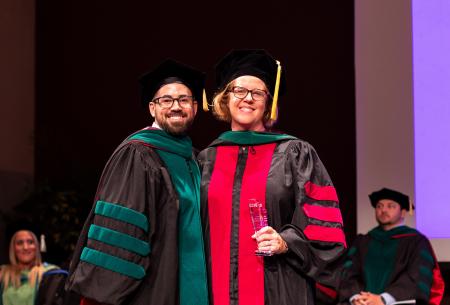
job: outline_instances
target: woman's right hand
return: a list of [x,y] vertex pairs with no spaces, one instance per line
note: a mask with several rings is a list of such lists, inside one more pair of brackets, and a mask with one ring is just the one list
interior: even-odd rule
[[288,247],[286,243],[279,233],[276,230],[269,226],[267,226],[262,228],[258,231],[251,237],[256,240],[258,247],[258,251],[265,252],[270,252],[274,254],[282,254],[288,252]]

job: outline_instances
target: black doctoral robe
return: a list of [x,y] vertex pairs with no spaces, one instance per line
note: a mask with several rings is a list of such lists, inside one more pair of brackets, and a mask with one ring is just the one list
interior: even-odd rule
[[[198,159],[202,172],[201,192],[202,214],[207,252],[211,294],[214,305],[259,305],[268,304],[273,305],[314,304],[314,286],[317,279],[326,284],[327,279],[323,278],[327,265],[337,259],[345,249],[345,239],[337,195],[329,176],[313,147],[308,143],[290,136],[255,132],[226,132],[198,155]],[[263,258],[255,255],[256,243],[251,237],[253,232],[248,203],[254,200],[260,201],[267,209],[269,225],[279,232],[289,247],[288,253]]]
[[[102,174],[93,207],[86,221],[73,256],[67,288],[81,295],[87,299],[106,304],[142,305],[159,304],[163,305],[204,304],[208,303],[205,263],[203,259],[203,279],[199,275],[197,266],[186,261],[180,261],[180,257],[204,257],[199,212],[199,197],[185,198],[177,191],[177,184],[184,188],[184,194],[198,194],[199,174],[192,171],[194,163],[190,140],[173,138],[162,131],[148,128],[134,134],[124,141],[115,151],[108,162]],[[196,289],[190,289],[188,297],[194,297],[197,301],[180,301],[180,270],[186,270],[184,276],[195,275],[187,279],[187,284],[196,283]],[[198,230],[186,237],[183,243],[191,247],[190,252],[182,256],[179,227],[181,223],[189,228],[198,223]],[[173,157],[181,159],[177,164],[179,173],[172,173],[163,161],[166,157],[174,152],[175,147],[183,147],[183,154],[175,153]],[[158,138],[155,145],[152,140],[146,140],[155,133]],[[192,199],[192,205],[181,208],[180,204],[187,204],[188,199]],[[188,217],[182,222],[181,209]],[[193,243],[201,245],[200,249],[192,249]],[[159,149],[164,150],[164,155],[157,154]],[[186,173],[183,177],[176,176],[181,173]],[[181,178],[194,180],[189,182]]]
[[414,299],[419,304],[426,304],[439,305],[444,291],[444,283],[433,251],[427,238],[415,229],[404,226],[400,226],[384,232],[381,227],[377,227],[365,235],[358,235],[348,252],[343,267],[342,278],[339,291],[339,298],[341,303],[347,303],[352,296],[364,291],[380,294],[385,292],[394,297],[396,301],[401,301]]

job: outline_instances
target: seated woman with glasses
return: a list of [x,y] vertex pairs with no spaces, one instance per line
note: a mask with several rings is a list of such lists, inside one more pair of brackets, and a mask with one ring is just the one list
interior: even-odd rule
[[202,172],[201,197],[202,211],[211,294],[214,305],[231,304],[259,305],[268,304],[314,304],[315,281],[326,282],[324,269],[339,257],[345,247],[342,219],[335,189],[327,172],[313,147],[308,143],[290,135],[268,132],[276,120],[278,95],[284,94],[286,88],[284,71],[279,62],[264,50],[234,50],[221,59],[215,68],[217,91],[213,100],[213,112],[217,119],[231,123],[231,130],[222,134],[200,153],[198,157]]

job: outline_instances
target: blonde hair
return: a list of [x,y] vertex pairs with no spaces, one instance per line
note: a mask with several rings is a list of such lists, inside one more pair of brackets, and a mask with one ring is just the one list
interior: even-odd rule
[[41,280],[44,272],[44,268],[42,262],[41,255],[39,249],[39,243],[35,234],[28,230],[19,230],[12,236],[9,247],[9,256],[10,264],[1,266],[0,271],[0,281],[4,289],[12,285],[17,289],[21,284],[21,269],[18,262],[14,247],[17,236],[19,232],[23,231],[28,232],[31,236],[36,246],[35,258],[29,273],[28,274],[28,283],[33,287]]
[[[214,96],[212,106],[214,116],[219,120],[231,123],[231,116],[229,108],[230,94],[230,88],[233,87],[235,79],[226,85],[223,89],[217,92]],[[272,96],[268,95],[266,102],[263,119],[263,123],[264,127],[269,128],[273,126],[276,121],[270,120],[271,112]]]

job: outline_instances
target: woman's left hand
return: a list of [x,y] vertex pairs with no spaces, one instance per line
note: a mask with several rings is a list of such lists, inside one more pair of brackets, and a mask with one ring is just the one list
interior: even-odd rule
[[258,250],[264,252],[270,252],[274,254],[281,254],[287,252],[288,250],[287,244],[276,230],[269,226],[267,226],[262,228],[253,235],[252,236],[256,241],[258,246]]

